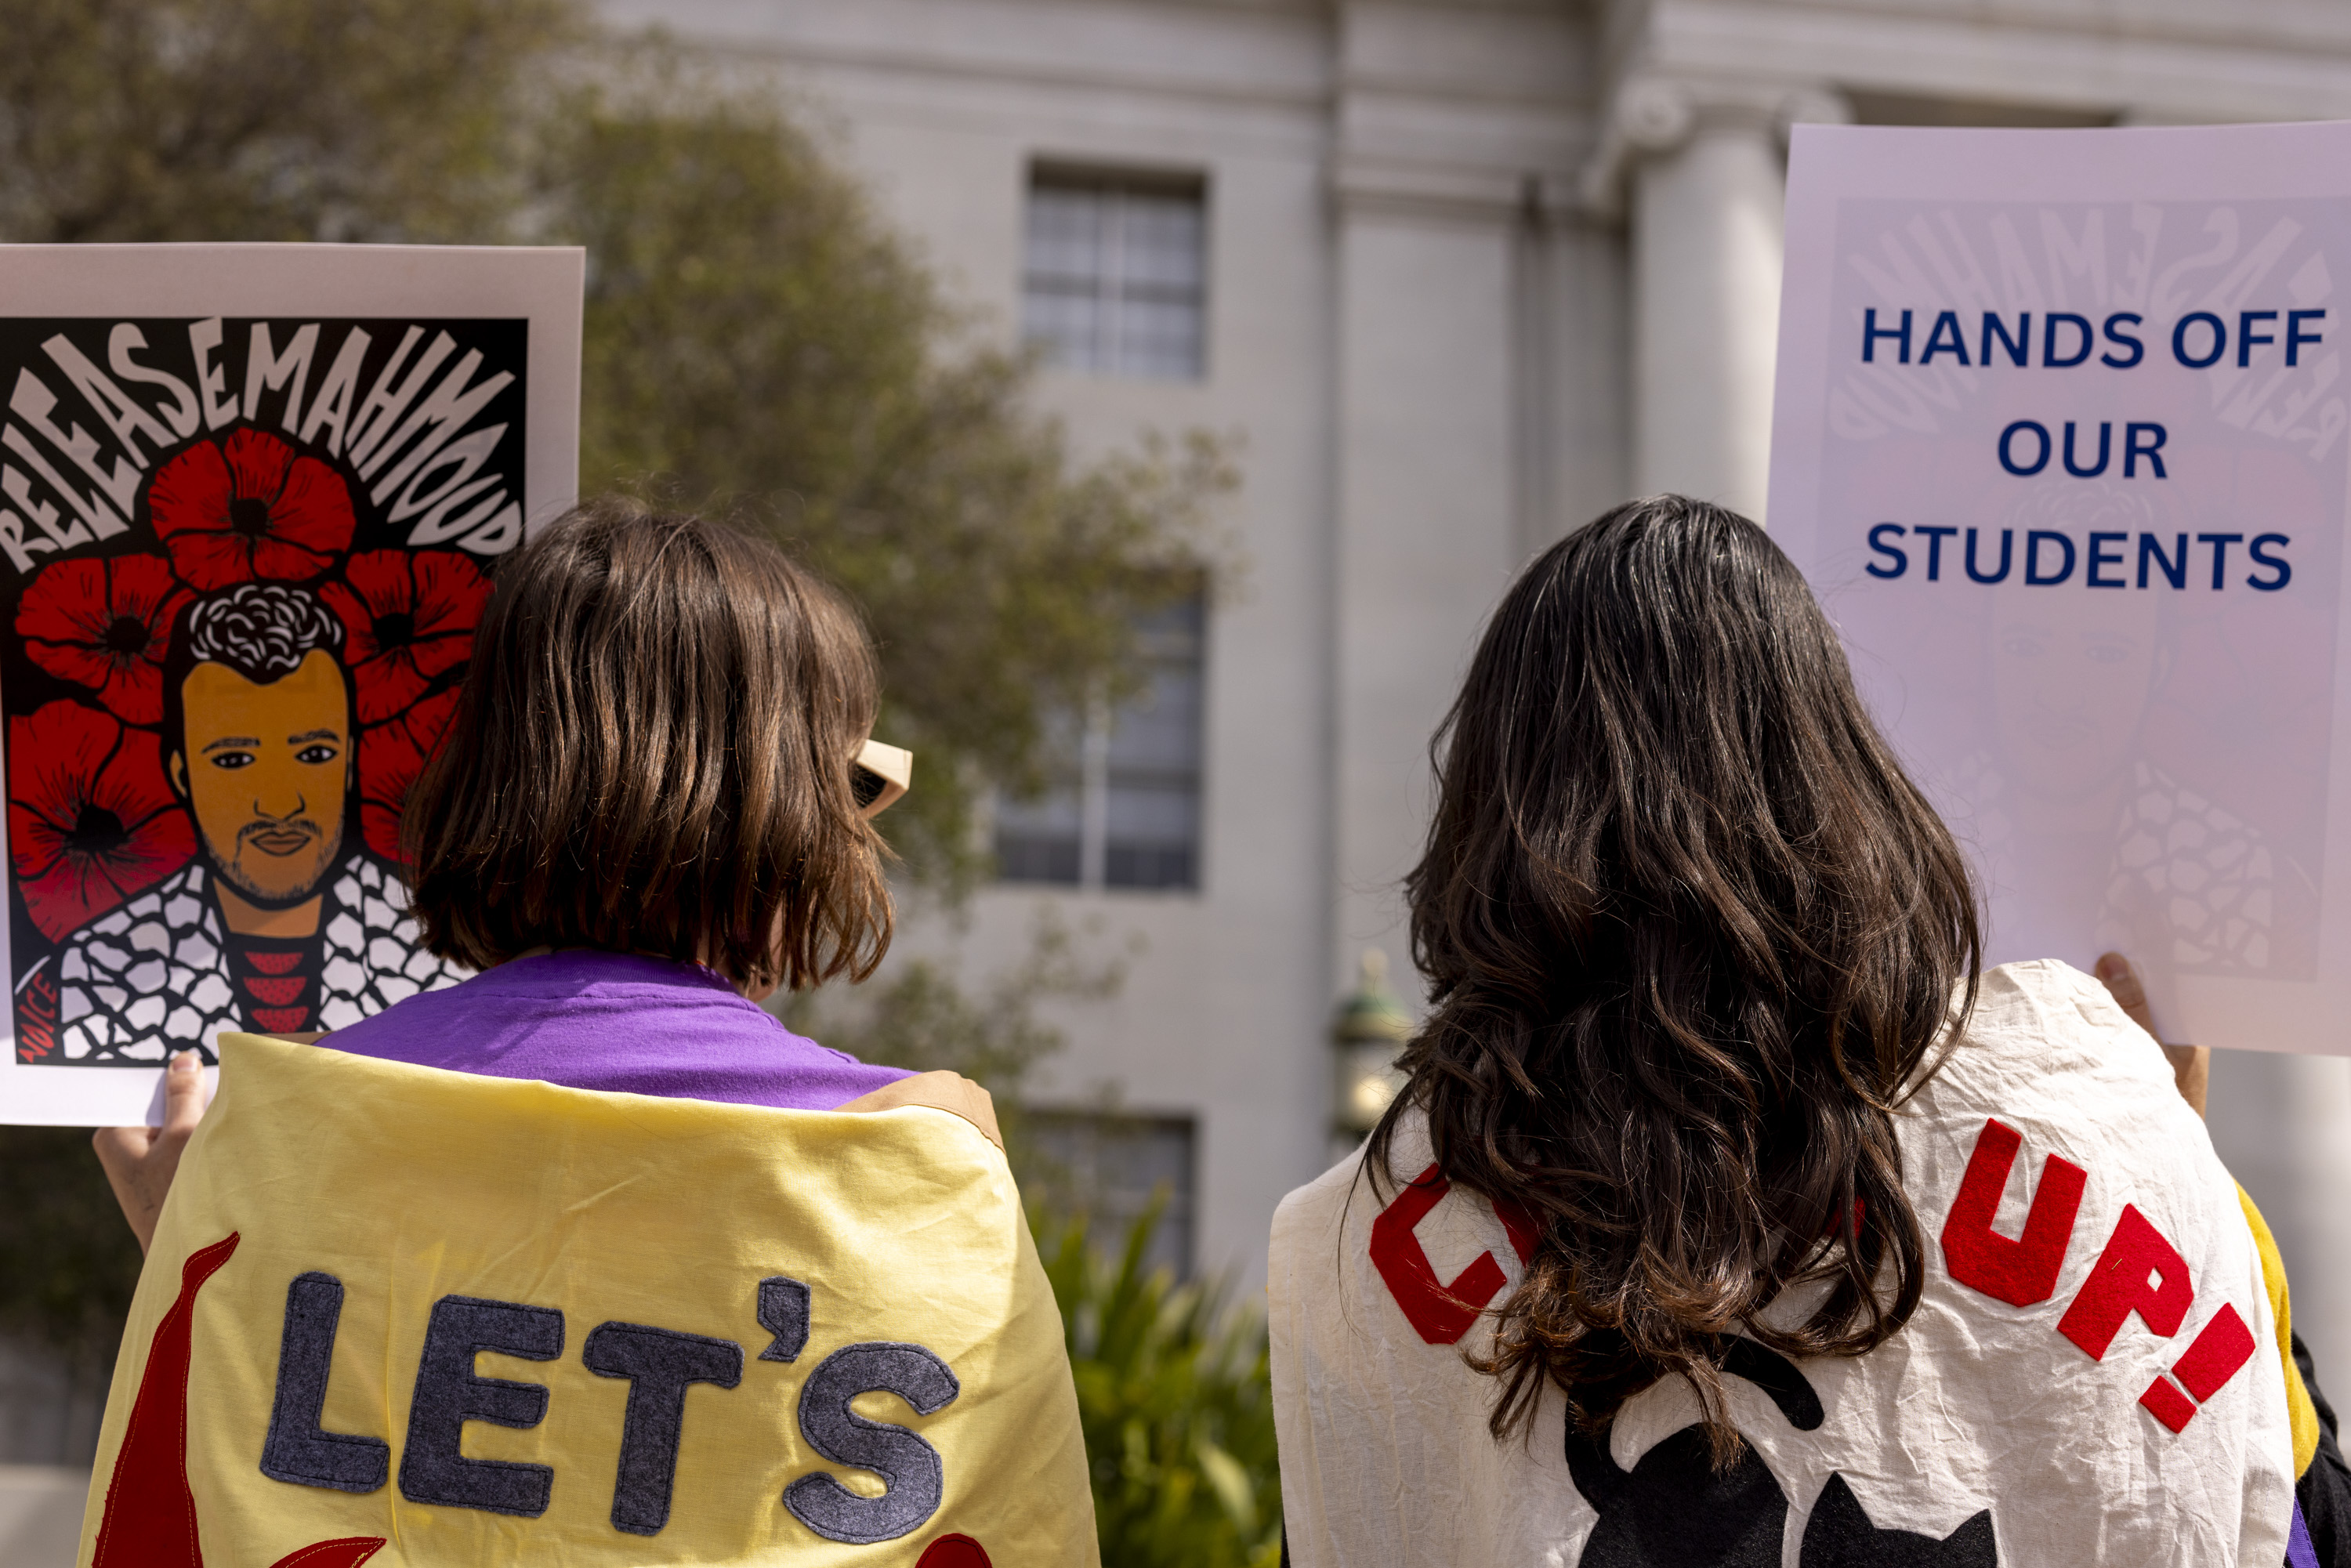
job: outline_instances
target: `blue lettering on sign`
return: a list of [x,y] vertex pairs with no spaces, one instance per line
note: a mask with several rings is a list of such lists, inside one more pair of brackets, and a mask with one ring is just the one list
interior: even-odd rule
[[1887,522],[1876,525],[1869,531],[1868,538],[1872,549],[1891,559],[1891,567],[1882,566],[1873,560],[1865,569],[1871,575],[1883,579],[1894,579],[1903,575],[1908,564],[1907,552],[1896,546],[1885,542],[1886,536],[1900,537],[1907,531],[1902,525]]
[[[2095,351],[2100,364],[2118,371],[2137,368],[2147,361],[2146,316],[2129,309],[2110,312],[2094,325],[2088,315],[2061,310],[2042,314],[2036,338],[2034,311],[2019,312],[2012,326],[2000,312],[1980,311],[1972,361],[1962,316],[1959,310],[1936,308],[1914,363],[1931,368],[1944,356],[1962,366],[2031,368],[2037,342],[2040,369],[2066,369],[2084,365]],[[2252,308],[2237,310],[2234,329],[2236,368],[2251,368],[2256,351],[2283,343],[2284,366],[2299,369],[2304,349],[2324,343],[2327,308],[2293,309]],[[2200,371],[2220,363],[2233,336],[2229,319],[2214,310],[2194,310],[2168,324],[2173,360],[2185,368]],[[1864,309],[1860,362],[1879,364],[1878,348],[1890,344],[1900,365],[1912,365],[1917,310],[1907,308],[1886,313],[1895,324],[1882,324],[1880,308]],[[2273,326],[2283,319],[2283,336]]]
[[[2075,548],[2071,538],[2063,533],[2048,530],[2029,530],[2026,537],[2025,583],[2033,586],[2055,585],[2066,581],[2072,575],[2075,562]],[[2041,570],[2041,554],[2043,544],[2053,544],[2062,553],[2062,564],[2053,573]]]
[[2290,369],[2298,366],[2299,349],[2305,344],[2316,344],[2323,341],[2323,335],[2316,332],[2304,332],[2302,323],[2306,320],[2323,320],[2328,313],[2325,308],[2287,311],[2288,326],[2284,362]]
[[2185,590],[2189,546],[2188,535],[2184,532],[2178,534],[2175,552],[2166,553],[2159,536],[2149,533],[2139,534],[2137,588],[2144,589],[2148,586],[2150,559],[2172,589]]
[[1927,580],[1930,581],[1939,580],[1939,556],[1942,539],[1956,534],[1959,530],[1950,527],[1918,526],[1913,529],[1916,536],[1928,539]]
[[[2038,474],[2047,465],[2052,451],[2051,436],[2045,426],[2032,420],[2022,419],[2011,423],[2003,430],[1999,442],[1998,452],[2001,464],[2009,474],[2020,476],[2031,476]],[[2013,457],[2012,444],[2017,435],[2028,432],[2038,441],[2037,453],[2030,463],[2021,464]]]
[[[2226,348],[2227,328],[2217,315],[2208,311],[2197,311],[2181,318],[2172,333],[2172,345],[2175,360],[2184,367],[2198,370],[2208,368],[2219,361]],[[2187,347],[2189,329],[2199,322],[2208,326],[2210,335],[2210,350],[2199,357],[2191,357]]]
[[[2287,370],[2300,369],[2304,351],[2325,344],[2331,308],[2238,308],[2200,309],[2153,322],[2134,309],[2091,315],[2069,311],[1979,312],[1972,355],[1964,312],[1938,307],[1864,309],[1860,360],[1879,364],[1878,349],[1891,348],[1891,360],[1934,372],[1945,357],[1958,369],[2032,368],[2057,369],[2079,367],[2095,352],[2102,366],[2126,371],[2147,363],[2149,343],[2162,344],[2166,329],[2174,363],[2195,371],[2224,365],[2233,340],[2235,369],[2252,369],[2256,354],[2276,350]],[[2187,591],[2191,548],[2209,550],[2202,578],[2213,592],[2231,587],[2231,546],[2246,547],[2236,584],[2264,593],[2286,589],[2294,577],[2287,534],[2137,532],[2135,571],[2131,533],[2102,530],[2079,537],[2056,528],[2024,529],[2022,584],[2044,588],[2075,582],[2091,589]],[[2087,480],[2115,474],[2116,424],[2122,424],[2119,480],[2168,482],[2168,426],[2155,420],[2100,420],[2093,454],[2085,420],[2021,418],[2010,420],[1999,434],[1994,453],[2004,473],[2022,479],[2043,476],[2057,457],[2068,477]],[[1886,581],[1907,576],[1913,554],[1905,541],[1925,540],[1925,581],[1940,583],[1944,541],[1956,539],[1967,581],[1990,586],[2015,580],[2018,529],[2001,528],[1996,559],[1979,528],[1879,522],[1868,527],[1866,573]],[[2335,361],[2316,367],[2322,391]]]
[[[2014,420],[2002,429],[1996,446],[2000,465],[2009,474],[2023,478],[2038,475],[2048,465],[2053,444],[2047,425],[2030,418]],[[2158,422],[2127,422],[2125,426],[2123,478],[2138,478],[2141,460],[2145,460],[2150,478],[2166,479],[2168,476],[2161,453],[2168,435],[2165,426]],[[2073,420],[2063,422],[2062,455],[2064,470],[2074,478],[2095,478],[2108,470],[2113,450],[2113,423],[2102,420],[2098,426],[2096,457],[2086,462],[2080,449],[2088,444]]]
[[[2045,317],[2042,362],[2045,368],[2070,368],[2083,363],[2090,355],[2095,340],[2088,319],[2078,314],[2064,312],[2052,312]],[[2062,359],[2057,352],[2060,329],[2071,331],[2074,340],[2071,351]]]
[[2126,558],[2123,552],[2108,552],[2103,547],[2107,541],[2126,541],[2130,536],[2123,532],[2092,532],[2088,537],[2087,564],[2085,580],[2086,587],[2121,589],[2129,586],[2125,579],[2118,577],[2110,580],[2102,575],[2102,569],[2108,565],[2120,566]]
[[1968,366],[1970,362],[1956,312],[1945,309],[1938,315],[1917,361],[1923,366],[1931,363],[1938,353],[1948,353],[1955,356],[1959,365]]
[[[2073,582],[2079,566],[2081,584],[2091,589],[2148,589],[2157,583],[2179,591],[2187,590],[2191,535],[2137,532],[2133,572],[2132,533],[2094,530],[2079,539],[2056,528],[2026,530],[2022,548],[2023,584],[2039,588]],[[1964,537],[1958,549],[1967,581],[1989,586],[2009,581],[2018,553],[2015,529],[2000,528],[1996,564],[1986,562],[1993,551],[1981,528],[1938,525],[1908,525],[1884,520],[1865,530],[1873,557],[1864,567],[1868,575],[1886,581],[1907,576],[1912,553],[1896,540],[1926,541],[1925,581],[1941,582],[1941,550],[1945,540]],[[2246,550],[2254,570],[2241,577],[2242,585],[2266,593],[2285,589],[2293,579],[2293,565],[2283,552],[2293,542],[2289,535],[2273,532],[2252,536]],[[2229,588],[2230,547],[2248,542],[2244,533],[2194,534],[2193,544],[2209,549],[2209,587],[2215,591]]]
[[2064,426],[2064,463],[2067,473],[2076,478],[2093,478],[2104,473],[2108,462],[2111,445],[2112,426],[2110,422],[2101,422],[2099,426],[2098,455],[2095,465],[2085,466],[2077,462],[2075,453],[2075,422],[2066,421]]
[[2249,553],[2257,565],[2273,569],[2275,575],[2267,581],[2250,576],[2246,580],[2248,586],[2259,591],[2274,591],[2284,588],[2291,580],[2291,566],[2284,559],[2268,554],[2265,547],[2273,543],[2282,547],[2291,543],[2290,536],[2275,533],[2264,533],[2255,537],[2249,547]]
[[2276,340],[2273,334],[2256,334],[2252,329],[2256,321],[2275,320],[2279,313],[2274,310],[2248,310],[2239,312],[2239,323],[2237,364],[2239,368],[2249,368],[2252,350],[2255,346],[2273,343]]
[[2005,580],[2011,570],[2014,532],[2010,529],[2001,529],[1998,570],[1989,575],[1979,569],[1977,555],[1978,530],[1970,527],[1966,532],[1965,567],[1970,580],[1979,583],[1992,584]]
[[1995,338],[2013,366],[2021,368],[2028,365],[2032,329],[2032,312],[2021,313],[2016,336],[2011,336],[2002,319],[1995,313],[1987,312],[1982,315],[1980,361],[1988,368],[1992,362]]
[[1896,340],[1899,347],[1899,361],[1904,364],[1910,363],[1910,339],[1912,325],[1912,311],[1906,309],[1901,311],[1899,329],[1880,329],[1876,323],[1876,310],[1865,309],[1862,359],[1864,362],[1874,362],[1876,343],[1881,339]]
[[2112,350],[2100,355],[2100,362],[2115,369],[2126,369],[2137,366],[2144,357],[2144,345],[2142,340],[2118,329],[2117,323],[2137,326],[2143,322],[2143,317],[2134,312],[2117,312],[2108,316],[2103,324],[2103,334],[2107,340],[2128,350],[2128,357],[2118,359]]
[[2199,533],[2197,542],[2212,546],[2212,566],[2210,589],[2217,591],[2223,589],[2227,549],[2230,544],[2242,541],[2245,536],[2239,533]]

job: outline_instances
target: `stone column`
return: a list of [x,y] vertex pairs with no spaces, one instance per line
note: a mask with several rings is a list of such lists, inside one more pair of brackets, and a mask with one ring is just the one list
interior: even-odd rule
[[1337,876],[1332,990],[1343,994],[1366,946],[1384,950],[1407,1003],[1417,1004],[1406,948],[1400,881],[1418,856],[1432,803],[1428,743],[1454,695],[1484,622],[1520,561],[1520,505],[1515,458],[1513,248],[1517,212],[1504,185],[1498,199],[1397,190],[1345,169],[1338,198],[1333,576],[1333,853]]
[[1633,309],[1633,485],[1637,493],[1674,490],[1713,500],[1761,519],[1767,493],[1771,416],[1783,242],[1784,127],[1791,120],[1843,120],[1842,103],[1823,93],[1778,85],[1699,84],[1642,77],[1626,84],[1616,99],[1601,159],[1586,182],[1629,208]]

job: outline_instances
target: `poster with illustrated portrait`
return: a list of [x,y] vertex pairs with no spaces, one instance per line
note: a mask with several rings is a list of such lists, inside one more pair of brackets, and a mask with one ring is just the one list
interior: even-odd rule
[[2351,1054],[2351,758],[2346,758],[2344,539],[2351,478],[2351,124],[2053,131],[1802,127],[1792,150],[1769,528],[1813,582],[1842,632],[1872,708],[1972,860],[1989,912],[1986,964],[2054,956],[2086,970],[2110,948],[2141,966],[2165,1039],[2220,1046]]
[[119,1124],[145,1116],[164,1060],[228,1030],[329,1031],[464,973],[423,949],[399,881],[401,808],[450,718],[496,560],[574,497],[582,266],[577,250],[272,246],[0,247],[0,716],[5,716],[7,1036],[0,1058],[0,1121]]

